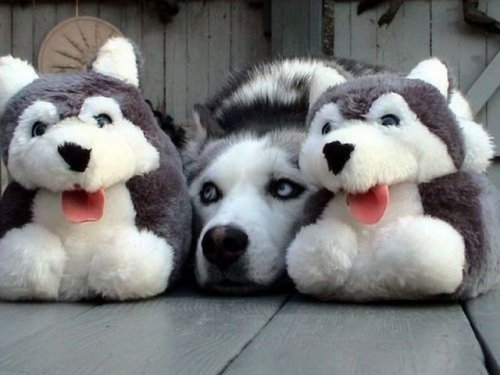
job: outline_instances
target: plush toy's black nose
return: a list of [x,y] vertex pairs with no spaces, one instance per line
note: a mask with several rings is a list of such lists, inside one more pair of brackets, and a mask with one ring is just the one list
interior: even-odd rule
[[69,166],[70,170],[81,173],[85,171],[89,163],[91,150],[82,148],[82,147],[74,143],[66,143],[59,146],[58,151],[61,156],[64,160]]
[[232,226],[216,226],[205,233],[202,240],[201,245],[204,256],[209,262],[223,268],[227,267],[238,260],[246,251],[248,244],[248,237],[244,231]]
[[344,144],[338,141],[334,141],[325,145],[323,149],[323,153],[325,157],[328,164],[329,170],[336,175],[340,173],[349,159],[351,154],[355,147],[354,145],[350,144]]

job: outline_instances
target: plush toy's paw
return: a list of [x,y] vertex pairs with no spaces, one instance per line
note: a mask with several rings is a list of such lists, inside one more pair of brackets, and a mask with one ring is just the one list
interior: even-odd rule
[[380,231],[373,244],[375,251],[376,262],[372,266],[372,270],[367,270],[373,277],[372,284],[383,281],[389,294],[398,297],[416,298],[454,292],[462,282],[465,259],[465,248],[462,236],[449,224],[439,219],[428,217],[408,217],[400,220]]
[[353,230],[345,224],[327,221],[303,227],[287,250],[287,266],[288,272],[300,292],[322,298],[330,298],[343,286],[350,274],[357,251],[357,238]]
[[54,300],[58,299],[59,288],[66,258],[60,239],[44,228],[35,224],[28,224],[22,228],[9,231],[0,241],[0,298],[7,300],[33,299],[38,300]]
[[124,300],[150,297],[163,292],[166,288],[173,265],[173,250],[165,240],[148,231],[138,231],[134,229],[117,230],[115,237],[108,246],[104,247],[94,257],[91,263],[89,273],[89,287],[97,294],[107,299]]

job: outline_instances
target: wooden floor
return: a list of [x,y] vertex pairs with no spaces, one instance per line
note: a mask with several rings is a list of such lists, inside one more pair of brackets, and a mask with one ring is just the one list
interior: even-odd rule
[[405,305],[359,305],[319,303],[292,293],[253,297],[229,297],[205,295],[185,286],[166,296],[143,302],[115,304],[18,304],[0,303],[0,374],[214,374],[218,373],[243,374],[500,374],[500,289],[462,306],[457,304]]

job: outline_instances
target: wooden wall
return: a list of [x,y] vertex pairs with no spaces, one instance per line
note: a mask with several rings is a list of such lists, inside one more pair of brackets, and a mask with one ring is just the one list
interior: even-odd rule
[[[323,0],[326,7],[312,0],[273,0],[273,22],[278,15],[279,23],[273,23],[273,56],[306,55],[318,56],[326,49],[332,51],[334,56],[353,58],[371,63],[384,65],[399,71],[409,71],[417,62],[430,56],[437,56],[446,60],[457,79],[457,83],[465,94],[471,86],[500,51],[500,35],[486,33],[480,29],[464,24],[462,8],[462,0],[405,0],[390,26],[379,27],[377,21],[387,9],[389,5],[383,5],[361,15],[357,15],[358,1]],[[497,89],[477,116],[477,120],[485,125],[496,140],[497,158],[490,171],[491,178],[500,186],[500,90]],[[500,21],[500,0],[479,0],[480,9]],[[323,29],[323,40],[318,34],[318,22],[325,18],[317,15],[318,11],[333,15],[333,22],[329,25],[325,23],[323,27],[331,27],[333,36],[327,40]],[[500,70],[493,78],[498,86],[500,79]],[[297,25],[293,32],[288,30],[291,25]]]
[[145,96],[151,100],[155,106],[170,113],[178,123],[189,120],[192,107],[195,103],[204,101],[219,88],[226,78],[230,70],[269,57],[271,52],[271,40],[264,36],[263,23],[263,8],[250,7],[245,0],[220,0],[180,2],[180,11],[169,25],[162,25],[153,9],[145,8],[143,0],[133,0],[120,2],[79,0],[77,8],[76,2],[34,0],[32,5],[24,7],[18,5],[0,4],[0,55],[11,53],[16,56],[36,62],[39,49],[47,33],[59,22],[77,14],[99,17],[113,24],[139,45],[145,58],[144,80],[143,84]]
[[[388,27],[379,27],[376,22],[388,7],[381,6],[375,11],[368,12],[360,16],[356,14],[357,3],[335,2],[334,7],[334,41],[333,51],[336,56],[344,56],[384,65],[402,71],[409,71],[418,61],[431,56],[442,57],[451,66],[459,86],[465,94],[468,90],[500,50],[500,35],[488,34],[477,28],[468,25],[463,21],[462,0],[406,0],[393,21]],[[485,125],[495,138],[497,159],[491,167],[490,174],[495,183],[500,187],[500,124],[500,90],[497,90],[477,116],[477,120]],[[500,0],[480,0],[480,9],[500,21]]]

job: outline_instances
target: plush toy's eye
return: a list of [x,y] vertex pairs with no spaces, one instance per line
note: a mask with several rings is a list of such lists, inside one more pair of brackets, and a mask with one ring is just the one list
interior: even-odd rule
[[95,116],[94,117],[99,127],[104,127],[102,126],[110,124],[112,123],[112,119],[108,114],[102,113]]
[[269,194],[275,198],[283,200],[287,200],[299,197],[304,192],[305,188],[302,186],[286,178],[281,178],[283,179],[272,180],[269,184],[267,189]]
[[326,122],[322,128],[322,135],[324,135],[328,134],[331,130],[332,126],[331,127],[331,123],[327,122],[327,124]]
[[397,116],[392,114],[388,114],[381,117],[381,124],[385,126],[396,126],[400,124],[400,118]]
[[214,183],[210,182],[205,182],[207,183],[204,183],[200,192],[200,199],[203,204],[208,205],[217,201],[221,198],[222,195],[217,187]]
[[47,131],[48,126],[47,124],[42,122],[43,121],[37,121],[33,124],[32,129],[32,137],[36,137],[41,136]]

